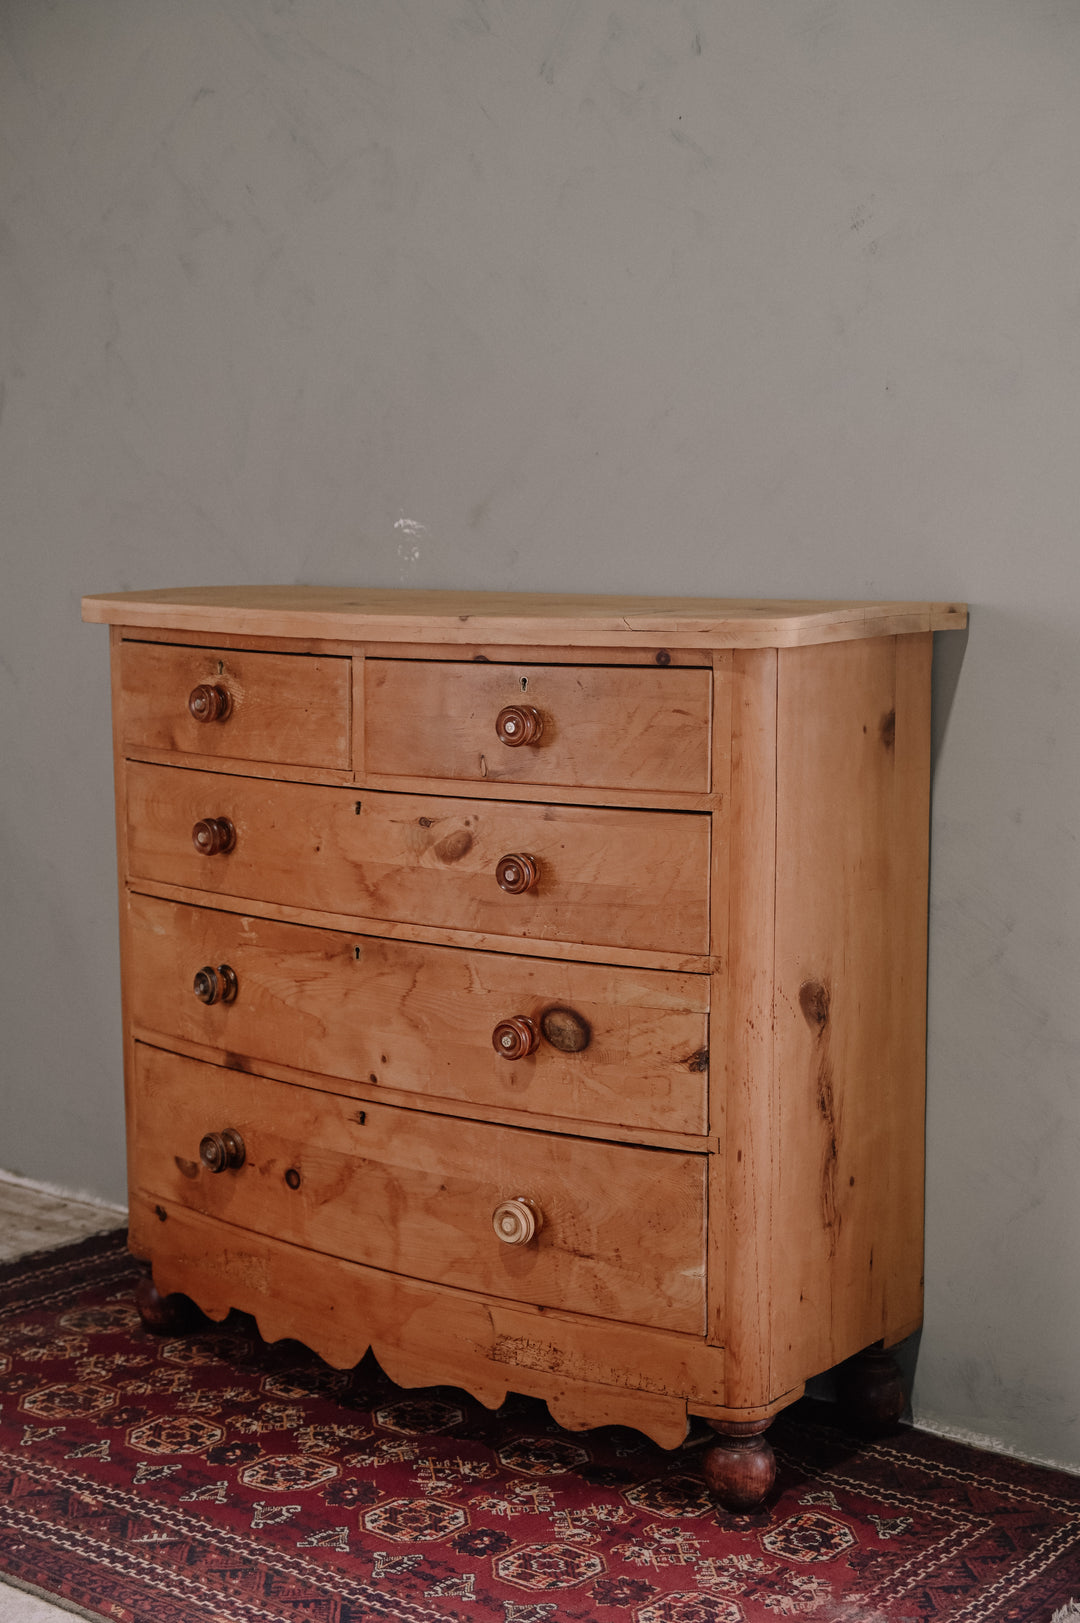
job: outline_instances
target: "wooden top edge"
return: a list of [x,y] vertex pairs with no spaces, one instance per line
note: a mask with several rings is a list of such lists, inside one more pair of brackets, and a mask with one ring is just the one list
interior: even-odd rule
[[750,600],[275,586],[180,588],[84,596],[82,603],[83,621],[159,630],[236,633],[254,636],[450,643],[652,646],[732,648],[788,647],[866,637],[962,628],[968,622],[966,605],[941,602]]

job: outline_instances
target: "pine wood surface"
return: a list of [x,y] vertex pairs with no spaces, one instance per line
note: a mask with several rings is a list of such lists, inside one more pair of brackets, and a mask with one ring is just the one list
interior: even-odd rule
[[[195,649],[127,641],[121,647],[120,731],[125,745],[327,768],[347,768],[350,763],[350,660],[301,655]],[[198,722],[188,710],[189,694],[202,683],[220,687],[230,695],[231,708],[223,720]]]
[[[698,1333],[703,1321],[705,1157],[462,1121],[353,1100],[200,1063],[140,1045],[137,1053],[135,1129],[139,1188],[149,1198],[166,1199],[250,1230],[403,1275],[545,1306]],[[544,1222],[533,1244],[517,1246],[500,1242],[491,1223],[497,1205],[524,1196],[536,1203]],[[248,1155],[242,1168],[213,1174],[199,1163],[202,1135],[227,1128],[240,1132]]]
[[[545,1397],[565,1425],[634,1424],[669,1444],[682,1436],[687,1409],[723,1423],[761,1423],[798,1394],[807,1378],[879,1339],[891,1344],[920,1322],[930,632],[966,623],[962,605],[818,604],[233,588],[86,599],[84,617],[112,623],[133,1244],[153,1259],[161,1288],[185,1290],[218,1317],[231,1305],[347,1364],[372,1344],[389,1374],[407,1384],[458,1383],[496,1403],[508,1387]],[[539,1017],[552,1004],[576,1011],[591,1031],[586,1050],[501,1059],[490,1038],[498,1019]],[[259,1148],[240,1172],[199,1172],[198,1141],[229,1105]],[[490,1227],[494,1203],[529,1193],[553,1219],[526,1247],[503,1247]],[[538,744],[508,749],[494,734],[501,706],[536,703],[545,725]],[[234,702],[226,723],[185,721],[190,686],[229,677]],[[239,969],[237,1001],[207,1008],[192,996],[192,975],[203,963]],[[500,891],[494,868],[511,851],[539,861],[540,884],[520,896]],[[233,823],[236,847],[207,858],[192,846],[192,824],[209,816]]]
[[777,1169],[771,1201],[774,1230],[788,1237],[776,1256],[771,1285],[773,1385],[807,1359],[825,1369],[918,1319],[921,1312],[926,929],[929,805],[930,635],[783,652],[778,656],[776,978]]
[[[147,1031],[245,1057],[411,1093],[596,1123],[700,1134],[707,1132],[709,977],[516,957],[374,938],[172,903],[134,893],[128,900],[131,934],[131,1020]],[[510,1062],[493,1048],[493,1028],[507,1016],[529,1016],[540,1032],[544,1013],[553,1008],[568,1008],[582,1016],[592,1034],[583,1052],[563,1053],[542,1037],[535,1053]],[[207,1006],[192,994],[193,975],[200,966],[224,961],[235,970],[240,987],[235,1001]]]
[[[129,868],[131,875],[246,898],[444,927],[673,952],[708,952],[708,817],[685,814],[405,795],[240,778],[132,763],[128,766]],[[495,880],[496,864],[509,853],[532,855],[540,863],[540,880],[534,891],[508,895]],[[234,850],[207,858],[192,846],[192,825],[206,817],[227,818],[237,830]]]
[[[690,1335],[558,1312],[400,1277],[228,1225],[174,1203],[149,1198],[135,1190],[131,1207],[131,1248],[137,1256],[154,1257],[154,1277],[161,1291],[188,1293],[212,1318],[223,1319],[232,1306],[253,1315],[265,1339],[301,1338],[335,1368],[351,1368],[371,1346],[387,1375],[403,1386],[458,1385],[492,1408],[511,1390],[545,1398],[557,1423],[576,1430],[609,1423],[633,1426],[667,1448],[677,1447],[686,1434],[686,1412],[736,1420],[767,1420],[771,1406],[737,1410],[722,1404],[723,1350]],[[801,1387],[782,1396],[785,1404],[801,1395]]]
[[949,603],[825,602],[421,591],[285,586],[197,587],[86,596],[82,603],[84,620],[164,629],[221,630],[258,635],[393,641],[587,646],[610,642],[623,646],[647,639],[677,646],[728,647],[783,647],[869,636],[954,628],[966,624],[966,608]]
[[[366,661],[364,767],[367,775],[404,774],[448,780],[484,780],[520,784],[706,792],[710,789],[709,720],[711,682],[709,671],[457,663],[393,659]],[[504,705],[533,707],[542,718],[543,731],[536,744],[508,746],[496,736],[495,722]]]

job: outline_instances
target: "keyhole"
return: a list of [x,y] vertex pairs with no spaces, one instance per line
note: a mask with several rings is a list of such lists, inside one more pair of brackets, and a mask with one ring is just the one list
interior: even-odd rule
[[222,675],[224,670],[223,661],[219,659],[217,663],[217,674]]
[[527,691],[528,687],[528,682],[529,680],[527,676],[522,676],[520,679],[520,688],[523,693]]

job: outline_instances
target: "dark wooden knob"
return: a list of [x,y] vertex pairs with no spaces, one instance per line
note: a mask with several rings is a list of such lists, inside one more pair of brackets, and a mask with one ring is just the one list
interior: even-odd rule
[[206,723],[224,720],[229,714],[231,707],[231,697],[227,689],[218,685],[200,684],[190,692],[188,703],[189,712],[196,721]]
[[234,1129],[228,1128],[219,1133],[210,1133],[204,1136],[200,1143],[200,1162],[210,1173],[221,1173],[228,1169],[238,1169],[244,1165],[246,1154],[244,1142],[240,1134]]
[[535,858],[522,854],[510,854],[501,858],[496,866],[495,873],[498,884],[505,891],[512,894],[520,894],[532,889],[537,885],[540,874],[539,864]]
[[515,1016],[500,1021],[494,1029],[492,1036],[493,1045],[497,1053],[508,1060],[516,1060],[525,1057],[535,1051],[539,1043],[539,1034],[529,1017]]
[[543,731],[543,719],[539,711],[528,705],[513,705],[502,708],[496,719],[495,728],[498,737],[506,746],[515,747],[538,743]]
[[539,1025],[543,1036],[553,1047],[562,1052],[571,1053],[583,1051],[591,1041],[591,1030],[587,1021],[573,1010],[562,1007],[552,1007],[544,1012]]
[[195,973],[193,988],[196,997],[205,1004],[228,1003],[235,999],[238,989],[238,981],[235,971],[225,963],[218,966],[204,966]]
[[192,838],[195,849],[202,854],[211,855],[230,852],[235,844],[235,830],[228,818],[206,818],[195,822],[192,831]]

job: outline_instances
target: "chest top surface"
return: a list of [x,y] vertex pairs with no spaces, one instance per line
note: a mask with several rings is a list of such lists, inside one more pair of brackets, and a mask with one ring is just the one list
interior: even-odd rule
[[279,637],[449,643],[519,644],[525,642],[553,647],[654,645],[658,639],[674,648],[738,648],[793,647],[878,636],[962,628],[966,623],[966,606],[947,602],[804,601],[516,593],[264,585],[177,588],[87,596],[81,605],[84,621],[179,631],[213,631]]

